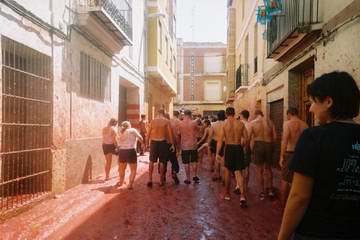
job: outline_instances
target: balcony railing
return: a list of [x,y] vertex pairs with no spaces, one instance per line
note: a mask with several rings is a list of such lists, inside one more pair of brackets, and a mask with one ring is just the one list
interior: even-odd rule
[[241,64],[238,68],[236,72],[236,83],[235,88],[237,89],[241,87],[242,86],[248,86],[248,68],[249,68],[248,64]]
[[268,56],[272,55],[278,47],[297,30],[300,32],[307,32],[311,30],[311,25],[314,24],[319,23],[319,0],[287,0],[283,2],[283,10],[281,14],[273,16],[271,20],[267,25],[267,34],[268,52]]
[[103,9],[106,13],[112,20],[117,26],[119,28],[125,33],[130,40],[132,40],[132,9],[130,5],[127,0],[79,0],[79,5],[83,7],[87,7],[91,11],[95,12],[99,10],[99,9]]

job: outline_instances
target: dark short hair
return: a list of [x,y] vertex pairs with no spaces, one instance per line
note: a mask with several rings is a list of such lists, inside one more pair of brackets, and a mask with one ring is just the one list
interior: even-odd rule
[[206,119],[205,118],[204,123],[209,126],[210,124],[211,126],[211,124],[210,120]]
[[250,114],[248,110],[244,110],[240,112],[240,114],[243,118],[248,119]]
[[174,110],[173,113],[174,116],[177,117],[178,117],[180,113],[179,112],[179,111]]
[[145,119],[146,117],[146,115],[145,114],[141,114],[141,119]]
[[308,85],[307,90],[308,95],[315,100],[322,102],[324,101],[326,97],[330,97],[332,99],[333,103],[329,109],[329,113],[332,118],[337,119],[343,119],[352,118],[356,117],[359,113],[360,97],[360,92],[358,87],[354,79],[349,73],[345,72],[333,71],[334,72],[327,73],[315,79],[312,83]]
[[217,120],[224,121],[226,119],[225,112],[224,110],[220,110],[217,114]]
[[184,113],[185,116],[190,116],[191,118],[192,114],[191,110],[185,110]]
[[235,116],[235,109],[232,107],[227,107],[226,110],[226,116]]
[[157,114],[165,115],[165,110],[161,108],[157,111],[159,113]]
[[256,116],[261,115],[259,116],[264,116],[263,112],[260,110],[256,110],[255,113]]
[[298,116],[299,114],[299,112],[297,108],[293,107],[289,107],[287,111],[287,114],[290,114],[294,116]]

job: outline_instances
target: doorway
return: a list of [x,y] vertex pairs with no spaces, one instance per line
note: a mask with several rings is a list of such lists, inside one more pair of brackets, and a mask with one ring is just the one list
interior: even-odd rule
[[301,119],[305,121],[308,125],[309,127],[314,126],[315,121],[314,120],[314,114],[309,111],[310,109],[311,103],[309,98],[307,94],[307,88],[310,83],[313,82],[314,78],[314,68],[312,67],[301,72],[300,87],[300,115]]
[[126,121],[127,119],[127,88],[121,85],[119,87],[119,106],[118,119],[118,123],[121,124],[121,122]]

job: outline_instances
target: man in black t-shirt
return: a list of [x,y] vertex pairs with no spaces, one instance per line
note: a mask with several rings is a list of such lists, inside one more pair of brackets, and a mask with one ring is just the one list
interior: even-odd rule
[[289,195],[284,214],[278,240],[288,240],[292,237],[297,240],[312,239],[360,239],[360,125],[354,122],[353,118],[359,114],[360,98],[360,92],[354,80],[347,72],[333,72],[319,77],[308,86],[308,94],[312,103],[310,109],[314,114],[321,126],[305,129],[297,144],[293,158],[289,168],[294,172],[292,187]]

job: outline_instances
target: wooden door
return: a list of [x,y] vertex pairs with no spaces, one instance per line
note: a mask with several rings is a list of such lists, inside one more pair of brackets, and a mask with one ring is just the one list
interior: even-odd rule
[[302,72],[301,76],[300,93],[300,115],[301,119],[305,121],[309,126],[314,126],[314,115],[309,111],[310,109],[311,103],[309,98],[307,94],[307,88],[310,83],[314,80],[314,68],[310,68]]

